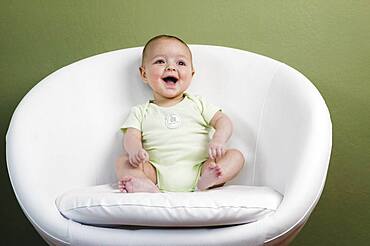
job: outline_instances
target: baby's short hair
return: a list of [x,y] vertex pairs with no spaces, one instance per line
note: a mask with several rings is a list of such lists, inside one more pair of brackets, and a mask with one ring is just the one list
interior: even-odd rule
[[156,40],[164,38],[165,39],[174,39],[180,42],[186,46],[189,51],[192,60],[192,54],[190,49],[186,43],[181,39],[175,36],[163,34],[159,35],[158,35],[152,38],[145,44],[142,54],[142,66],[144,63],[144,57],[146,53],[147,49],[147,48],[149,45],[151,43]]

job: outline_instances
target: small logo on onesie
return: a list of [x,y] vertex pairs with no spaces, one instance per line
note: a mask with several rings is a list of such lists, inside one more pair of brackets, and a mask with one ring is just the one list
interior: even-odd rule
[[176,113],[172,112],[171,112],[166,115],[165,123],[167,127],[168,128],[173,129],[178,128],[181,124],[181,118]]

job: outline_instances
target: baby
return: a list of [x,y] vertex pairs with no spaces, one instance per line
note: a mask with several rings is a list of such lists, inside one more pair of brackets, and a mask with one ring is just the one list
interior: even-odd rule
[[[142,80],[152,89],[153,99],[143,104],[134,106],[122,127],[124,134],[123,143],[124,153],[116,162],[116,172],[118,179],[118,185],[121,192],[175,192],[202,191],[212,188],[221,186],[226,182],[234,178],[242,168],[244,164],[244,158],[241,152],[235,149],[226,149],[225,145],[232,133],[232,124],[229,118],[217,107],[209,103],[201,97],[186,93],[194,75],[191,51],[185,42],[175,36],[161,35],[155,37],[148,41],[144,48],[142,56],[142,64],[139,69]],[[214,133],[210,139],[210,131],[214,127]]]

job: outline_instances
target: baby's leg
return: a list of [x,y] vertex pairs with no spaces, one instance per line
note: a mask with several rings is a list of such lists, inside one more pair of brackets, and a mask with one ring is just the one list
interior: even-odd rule
[[158,188],[155,184],[157,181],[155,168],[149,163],[142,164],[138,167],[134,167],[129,164],[127,154],[123,154],[116,162],[116,170],[118,181],[119,188],[122,192],[126,192],[130,193],[135,192],[159,192]]
[[231,149],[226,151],[225,155],[221,158],[217,160],[208,159],[203,165],[201,172],[201,176],[198,182],[197,186],[199,190],[205,190],[211,188],[216,187],[234,178],[239,172],[242,168],[244,164],[244,159],[243,154],[239,151],[235,149]]

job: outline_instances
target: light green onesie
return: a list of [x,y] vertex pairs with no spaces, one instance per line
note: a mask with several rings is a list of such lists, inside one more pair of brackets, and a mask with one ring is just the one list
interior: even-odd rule
[[198,96],[193,96],[186,93],[183,100],[175,105],[170,107],[162,107],[155,104],[151,101],[133,107],[127,119],[121,128],[124,132],[127,128],[136,128],[142,132],[142,141],[144,149],[148,152],[151,164],[156,168],[158,188],[162,191],[183,192],[195,190],[200,174],[201,168],[203,163],[208,157],[208,146],[211,128],[210,122],[215,113],[221,109],[214,106]]

